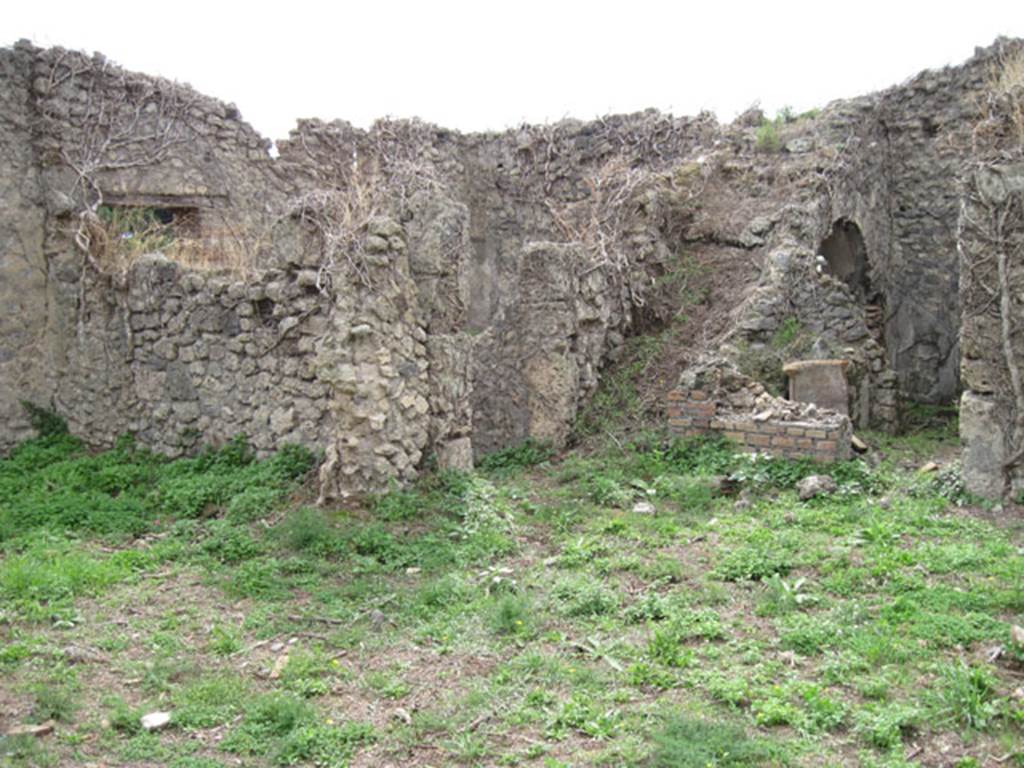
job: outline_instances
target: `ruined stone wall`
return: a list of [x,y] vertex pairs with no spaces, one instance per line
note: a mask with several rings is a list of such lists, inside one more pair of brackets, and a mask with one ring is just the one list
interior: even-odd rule
[[[22,43],[0,52],[4,130],[0,135],[4,213],[0,220],[0,291],[4,291],[4,310],[0,315],[0,424],[0,450],[8,449],[29,432],[20,399],[55,407],[100,443],[132,421],[134,343],[125,293],[125,273],[107,262],[95,235],[85,251],[74,241],[83,231],[83,215],[103,205],[156,207],[188,212],[213,262],[242,258],[255,263],[263,236],[281,206],[287,185],[274,171],[266,142],[241,120],[235,109],[178,84],[123,71],[96,54],[91,57],[57,48],[44,50]],[[165,319],[145,330],[154,334],[173,313],[163,312]]]
[[[649,200],[643,202],[641,182],[700,148],[718,129],[708,118],[674,119],[651,112],[590,123],[567,121],[551,126],[467,136],[413,121],[382,121],[366,132],[342,122],[302,121],[280,148],[280,162],[304,189],[335,189],[356,197],[373,188],[361,204],[389,214],[403,224],[414,295],[429,339],[444,338],[429,345],[432,369],[438,372],[431,429],[441,443],[470,440],[477,456],[531,436],[564,443],[578,406],[597,386],[599,370],[628,334],[635,319],[636,294],[667,269],[671,257],[663,211]],[[557,366],[567,366],[558,377],[540,374],[537,362],[539,349],[556,350]],[[469,375],[456,385],[444,371],[453,368]],[[614,203],[601,195],[618,194]]]
[[203,231],[219,239],[255,235],[255,224],[278,210],[291,185],[277,174],[268,150],[271,145],[240,118],[237,108],[198,93],[185,85],[122,70],[97,53],[90,57],[58,48],[42,50],[23,45],[13,53],[29,59],[31,77],[26,95],[32,108],[31,139],[41,171],[48,213],[55,216],[72,216],[96,201],[118,205],[156,205],[171,208],[195,208]]
[[[993,78],[973,124],[972,152],[961,167],[961,206],[958,224],[959,270],[959,297],[963,312],[960,341],[962,350],[961,373],[964,390],[960,405],[960,434],[963,444],[962,465],[965,484],[970,491],[991,499],[1017,495],[1024,489],[1024,374],[1024,344],[1019,331],[1024,285],[1024,83],[1017,79]],[[1019,41],[1004,41],[1000,55],[1011,73],[1020,71],[1024,48]]]
[[[960,310],[957,294],[959,272],[956,243],[960,164],[972,145],[972,130],[1002,43],[980,50],[963,65],[923,71],[903,84],[870,96],[836,104],[827,111],[832,139],[843,144],[842,168],[831,190],[831,220],[844,217],[858,223],[872,258],[870,280],[884,299],[884,344],[890,367],[898,374],[900,390],[913,400],[925,402],[950,402],[959,394],[959,342]],[[824,222],[823,238],[831,222]]]
[[406,245],[401,227],[394,220],[374,219],[368,233],[373,242],[365,273],[357,274],[350,268],[338,268],[333,310],[317,362],[317,377],[330,385],[334,430],[327,448],[327,458],[321,470],[321,492],[326,497],[378,490],[393,480],[406,481],[414,478],[428,444],[431,394],[427,337],[415,298],[416,291],[408,265]]
[[[157,450],[174,455],[245,432],[260,452],[292,440],[325,451],[324,494],[362,492],[414,477],[429,450],[444,464],[466,467],[477,454],[529,437],[565,443],[578,405],[597,384],[600,366],[629,330],[638,293],[668,255],[659,226],[636,202],[633,181],[697,146],[711,123],[644,114],[597,124],[572,123],[468,138],[413,121],[379,124],[367,132],[339,123],[303,122],[272,161],[262,140],[240,121],[236,110],[173,83],[124,72],[101,58],[23,45],[4,53],[4,62],[21,73],[4,93],[26,111],[10,142],[12,164],[19,157],[31,198],[8,192],[13,205],[24,199],[25,214],[4,222],[31,231],[41,250],[37,273],[21,284],[26,300],[46,308],[45,319],[26,313],[24,327],[38,334],[40,350],[25,346],[13,363],[22,374],[5,393],[4,449],[25,434],[18,398],[54,407],[90,442],[104,446],[126,431]],[[92,225],[99,205],[188,210],[213,263],[191,267],[159,254],[134,255],[129,263],[110,262]],[[585,204],[600,184],[611,184],[622,206],[613,223],[595,220],[613,207]],[[218,248],[226,235],[236,236],[246,262],[233,265]],[[11,271],[30,254],[23,242],[12,243],[4,252],[4,269]],[[15,341],[17,317],[4,315]],[[629,235],[629,254],[618,250]]]
[[[641,114],[592,123],[569,121],[545,128],[526,128],[501,134],[466,137],[467,170],[462,188],[470,215],[472,269],[466,327],[469,332],[485,329],[477,348],[473,391],[474,447],[480,454],[532,435],[563,442],[579,405],[596,389],[599,371],[633,328],[637,304],[633,291],[667,269],[666,239],[627,190],[629,172],[652,174],[696,150],[716,130],[710,121],[673,119],[653,114]],[[601,183],[625,195],[615,203],[603,198]],[[616,204],[623,221],[601,219]],[[602,252],[596,239],[607,236],[609,254]],[[552,371],[542,371],[543,360],[551,363]]]
[[129,271],[123,288],[112,289],[90,279],[85,292],[88,302],[82,332],[72,341],[79,364],[90,369],[60,380],[53,403],[66,418],[73,431],[99,444],[109,444],[120,434],[131,431],[145,444],[170,455],[181,455],[203,441],[222,442],[238,434],[250,435],[256,448],[266,453],[284,441],[320,447],[326,443],[327,387],[315,379],[315,340],[323,336],[327,306],[317,291],[309,292],[315,272],[271,270],[250,281],[188,271],[164,257],[154,255],[141,258]]
[[[630,334],[663,328],[683,311],[687,270],[700,269],[687,254],[744,256],[758,280],[730,291],[731,322],[721,334],[693,339],[693,348],[716,346],[727,359],[777,354],[776,341],[795,324],[807,342],[799,356],[851,359],[851,417],[858,426],[895,427],[899,389],[918,399],[943,400],[955,392],[957,306],[949,291],[957,280],[949,218],[958,198],[950,168],[963,151],[964,123],[993,53],[982,52],[964,67],[926,73],[890,91],[832,105],[822,115],[785,124],[777,153],[757,146],[757,119],[720,127],[711,117],[673,118],[654,112],[464,136],[416,121],[382,121],[365,131],[341,122],[302,121],[271,159],[267,143],[243,122],[235,109],[174,83],[122,71],[101,58],[22,44],[0,53],[3,134],[0,138],[0,287],[8,306],[0,317],[0,451],[27,434],[18,399],[54,406],[87,438],[102,445],[126,430],[168,454],[245,431],[261,451],[292,440],[324,450],[324,495],[356,493],[412,478],[431,452],[445,466],[468,467],[473,457],[530,437],[565,444],[575,417]],[[113,264],[95,225],[99,204],[186,212],[208,263],[194,264],[171,252]],[[839,220],[859,229],[865,243],[869,289],[852,288],[817,264],[816,253]],[[819,439],[780,431],[770,438]]]
[[23,399],[45,403],[51,398],[52,386],[48,378],[49,358],[47,339],[51,324],[48,268],[44,250],[46,212],[41,203],[43,197],[38,160],[31,140],[34,118],[30,90],[33,55],[23,48],[15,48],[0,57],[0,137],[0,284],[0,448],[2,452],[31,433],[19,403]]
[[1019,463],[1024,439],[1020,366],[1024,363],[1024,345],[1018,332],[1024,274],[1024,155],[1018,151],[1016,162],[978,163],[965,181],[960,241],[961,251],[961,298],[965,311],[961,337],[963,356],[961,371],[965,390],[960,403],[960,433],[964,444],[963,461],[964,480],[970,491],[993,499],[1024,488],[1024,474]]
[[[960,66],[926,71],[886,91],[832,104],[804,128],[794,127],[783,151],[791,156],[785,164],[792,169],[803,155],[804,188],[783,186],[781,193],[789,198],[766,238],[771,249],[759,283],[736,316],[739,346],[767,351],[786,321],[795,320],[817,342],[812,356],[850,358],[851,416],[859,427],[898,429],[901,400],[948,403],[959,394],[959,313],[956,226],[960,203],[958,181],[960,165],[972,145],[972,133],[987,84],[1003,43],[998,43]],[[818,275],[814,257],[838,224],[849,222],[862,236],[867,259],[866,295],[856,295],[828,273]]]
[[[714,212],[711,219],[697,223],[711,240],[748,248],[752,260],[761,260],[760,278],[737,303],[729,332],[720,342],[721,353],[748,374],[771,384],[778,395],[786,391],[781,366],[795,360],[837,358],[849,359],[850,417],[858,427],[896,431],[899,426],[898,381],[889,363],[879,330],[871,327],[867,302],[817,260],[820,247],[842,208],[856,221],[856,210],[839,190],[851,157],[848,145],[839,140],[864,118],[865,110],[852,108],[849,116],[837,118],[828,114],[782,127],[785,144],[781,152],[770,154],[752,152],[717,160],[718,174],[729,173],[732,178],[723,190],[713,181],[702,202]],[[867,222],[868,253],[877,260],[884,243],[870,216],[859,219]],[[743,218],[728,228],[738,210]]]
[[[222,442],[237,434],[248,434],[259,451],[266,452],[288,442],[323,448],[329,435],[328,386],[317,378],[318,343],[327,328],[328,301],[314,287],[315,273],[311,269],[270,270],[246,282],[181,270],[177,265],[160,257],[144,258],[130,270],[125,298],[130,345],[129,366],[137,411],[128,428],[147,444],[169,454],[190,450],[200,441]],[[82,428],[84,434],[110,435],[104,418]]]

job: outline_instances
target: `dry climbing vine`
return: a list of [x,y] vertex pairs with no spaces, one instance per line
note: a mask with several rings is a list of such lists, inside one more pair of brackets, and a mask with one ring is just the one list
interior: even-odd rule
[[990,382],[997,393],[1012,404],[1008,457],[1003,466],[1004,493],[1010,490],[1013,471],[1024,458],[1024,324],[1021,319],[1024,290],[1024,192],[1012,180],[1016,175],[1006,169],[1019,164],[1024,157],[1024,48],[1019,46],[1001,52],[990,73],[989,82],[978,101],[978,118],[972,132],[972,148],[975,158],[965,174],[957,239],[961,269],[961,306],[964,337],[976,349],[998,351],[998,365],[991,371],[997,380]]
[[1000,351],[1003,375],[997,386],[1011,398],[1014,408],[1011,435],[1010,458],[1003,468],[1008,471],[1024,459],[1024,375],[1021,370],[1024,326],[1021,322],[1021,303],[1019,297],[1024,289],[1024,274],[1020,271],[1024,262],[1024,201],[1020,192],[1006,189],[994,164],[984,163],[977,167],[963,201],[958,242],[961,256],[963,317],[979,334],[988,329],[998,335],[982,341]]
[[107,235],[98,213],[104,202],[104,175],[158,165],[169,158],[173,150],[189,141],[193,134],[189,126],[189,114],[197,97],[190,90],[173,83],[130,74],[100,56],[88,57],[61,51],[54,59],[44,80],[35,86],[40,97],[41,126],[44,132],[68,138],[58,143],[60,159],[73,173],[71,187],[67,192],[76,209],[75,243],[91,266],[100,269],[97,259],[107,243]]
[[367,250],[367,238],[372,220],[387,216],[398,217],[409,207],[412,196],[418,191],[440,189],[442,185],[434,165],[422,159],[422,151],[431,144],[430,126],[416,120],[406,121],[380,120],[367,132],[361,132],[342,122],[323,126],[317,120],[301,125],[291,141],[303,157],[305,170],[315,188],[296,197],[291,202],[287,215],[310,224],[321,241],[322,255],[316,285],[322,293],[329,291],[332,271],[343,262],[362,286],[371,287],[371,257]]

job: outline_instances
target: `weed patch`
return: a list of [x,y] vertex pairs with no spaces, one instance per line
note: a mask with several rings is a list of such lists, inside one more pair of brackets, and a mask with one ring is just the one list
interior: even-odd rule
[[554,450],[550,445],[530,439],[521,443],[483,456],[477,464],[481,471],[490,472],[519,469],[537,466],[551,459],[554,455]]
[[240,714],[245,701],[251,694],[249,686],[239,677],[227,675],[216,675],[201,678],[184,686],[176,691],[172,700],[174,704],[173,722],[181,727],[188,728],[207,728],[230,722],[236,715]]
[[932,714],[944,723],[976,730],[986,730],[1000,714],[1000,707],[996,697],[997,680],[990,670],[979,666],[970,666],[962,662],[955,662],[941,666],[938,670],[936,683],[932,695]]
[[644,764],[650,768],[706,768],[711,765],[723,768],[753,768],[767,763],[772,754],[765,745],[749,738],[741,727],[682,716],[676,716],[667,721],[654,737],[654,755]]
[[[11,680],[9,705],[18,723],[59,719],[58,738],[2,746],[16,764],[132,763],[204,768],[238,762],[258,766],[366,764],[404,759],[435,764],[645,766],[897,765],[911,744],[963,742],[974,756],[1021,753],[1021,708],[1013,695],[1024,652],[1011,643],[1024,592],[1024,529],[971,515],[946,489],[902,467],[921,465],[916,446],[937,445],[926,433],[884,443],[893,460],[873,469],[856,460],[826,467],[738,453],[721,439],[673,440],[653,432],[547,464],[532,447],[511,452],[481,474],[439,473],[366,501],[331,510],[285,504],[309,462],[299,451],[258,462],[241,439],[186,460],[168,461],[121,440],[114,450],[96,455],[60,431],[26,442],[0,466],[0,670]],[[841,492],[799,503],[791,488],[810,471],[831,473]],[[172,711],[172,727],[158,735],[141,732],[139,717],[156,709]],[[654,512],[633,512],[637,500],[651,501]],[[736,485],[744,492],[741,506],[728,497]]]

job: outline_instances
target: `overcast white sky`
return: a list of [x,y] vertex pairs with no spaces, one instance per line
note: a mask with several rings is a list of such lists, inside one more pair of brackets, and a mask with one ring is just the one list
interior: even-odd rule
[[570,2],[527,0],[458,2],[450,0],[334,2],[278,1],[273,3],[166,0],[160,3],[76,0],[72,2],[16,1],[4,7],[2,46],[26,37],[37,43],[98,52],[126,67],[189,83],[201,91],[238,105],[244,117],[268,138],[283,138],[299,117],[343,118],[364,127],[380,116],[417,117],[455,129],[480,130],[655,107],[681,115],[710,109],[726,122],[756,100],[770,113],[787,104],[799,111],[901,82],[922,69],[960,62],[999,35],[1024,36],[1024,4],[1018,0],[904,2],[900,0],[700,2]]

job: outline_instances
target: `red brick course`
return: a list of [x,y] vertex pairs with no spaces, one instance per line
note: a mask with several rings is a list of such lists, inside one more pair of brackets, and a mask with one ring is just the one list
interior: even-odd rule
[[850,458],[852,429],[849,420],[844,417],[840,424],[813,422],[787,422],[768,419],[755,422],[751,418],[718,413],[717,403],[701,390],[677,390],[668,393],[666,410],[670,432],[685,437],[718,433],[735,442],[743,449],[767,451],[775,455],[793,458],[810,458],[823,461],[844,460]]

